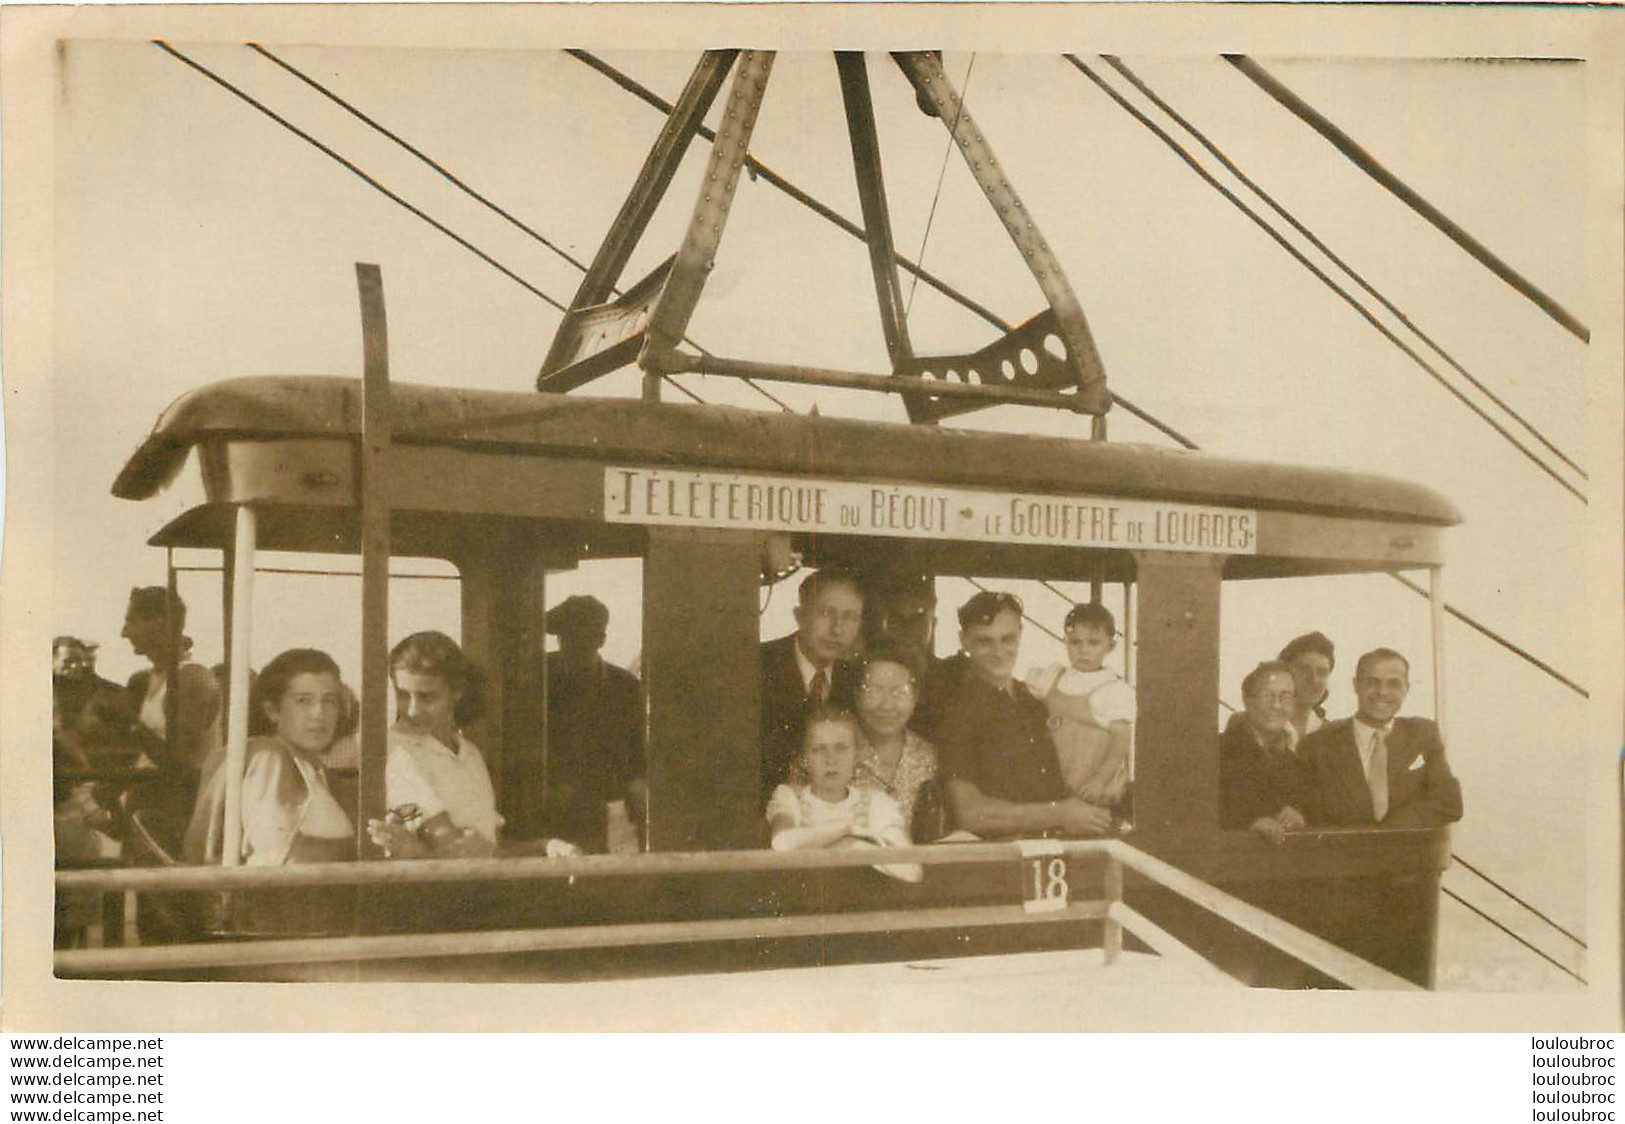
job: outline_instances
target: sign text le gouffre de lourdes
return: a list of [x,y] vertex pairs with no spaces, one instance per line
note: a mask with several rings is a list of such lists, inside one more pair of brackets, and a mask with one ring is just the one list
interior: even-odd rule
[[1154,550],[1198,553],[1255,554],[1258,516],[1255,510],[1081,496],[1060,496],[804,478],[610,467],[605,469],[604,515],[607,522],[1010,543]]

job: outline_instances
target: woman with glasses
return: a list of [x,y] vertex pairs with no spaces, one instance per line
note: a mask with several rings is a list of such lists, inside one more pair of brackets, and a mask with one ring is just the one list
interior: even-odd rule
[[904,823],[913,825],[922,787],[935,778],[938,763],[933,745],[907,727],[917,704],[925,672],[924,654],[907,641],[884,636],[871,645],[863,659],[855,700],[861,735],[857,757],[856,783],[884,790],[899,804]]
[[1220,824],[1225,829],[1252,829],[1276,845],[1283,842],[1288,832],[1302,830],[1312,818],[1313,787],[1308,769],[1294,752],[1290,719],[1297,699],[1293,669],[1275,660],[1259,664],[1242,682],[1244,710],[1233,716],[1220,742]]

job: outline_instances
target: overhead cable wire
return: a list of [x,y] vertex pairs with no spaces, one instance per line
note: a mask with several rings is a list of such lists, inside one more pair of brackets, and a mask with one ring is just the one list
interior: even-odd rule
[[1500,258],[1379,162],[1347,134],[1247,55],[1225,54],[1223,58],[1278,102],[1322,136],[1358,167],[1508,284],[1539,307],[1558,323],[1582,341],[1589,342],[1590,330],[1555,300]]
[[[418,159],[458,189],[582,272],[589,271],[586,264],[537,230],[471,186],[441,163],[369,114],[259,43],[250,40],[245,45]],[[794,412],[789,406],[754,380],[745,378],[744,383],[785,412]],[[682,338],[701,353],[707,355],[712,353],[686,333]],[[621,295],[621,289],[611,286],[614,295]],[[671,386],[681,387],[667,377]]]
[[423,162],[456,187],[497,214],[572,265],[585,273],[588,267],[569,252],[472,187],[422,150],[374,118],[259,43],[249,40],[245,45]]
[[1398,307],[1238,166],[1221,148],[1159,95],[1116,55],[1101,55],[1103,59],[1162,111],[1175,121],[1229,171],[1319,251],[1337,266],[1481,393],[1518,423],[1538,441],[1583,478],[1589,479],[1588,474],[1535,426],[1470,372]]
[[[1446,603],[1446,612],[1497,644],[1516,655],[1584,698],[1590,699],[1588,690],[1517,644],[1513,643],[1453,606]],[[1398,582],[1424,598],[1430,597],[1427,590],[1400,574],[1390,574]]]
[[1464,868],[1519,905],[1549,926],[1574,942],[1583,949],[1587,948],[1586,942],[1536,907],[1520,897],[1457,854],[1452,852],[1452,859]]
[[378,192],[452,240],[560,312],[567,311],[564,305],[431,216],[390,189],[333,149],[238,87],[160,39],[154,39],[153,44],[223,88],[335,161]]
[[[969,60],[956,105],[954,119],[949,127],[944,152],[921,240],[920,248],[917,254],[918,263],[923,263],[930,233],[945,179],[946,173],[955,145],[955,139],[962,116],[977,55],[973,52]],[[920,278],[919,273],[914,271],[904,312],[904,322],[908,320]]]
[[[171,56],[210,80],[324,154],[396,204],[435,229],[561,313],[567,311],[566,306],[430,215],[393,191],[352,162],[324,143],[243,90],[161,39],[153,39],[152,43]],[[699,399],[669,376],[663,376],[674,387],[698,401]]]
[[1345,288],[1327,274],[1271,225],[1254,209],[1218,180],[1181,144],[1072,53],[1063,56],[1080,72],[1159,139],[1184,163],[1204,181],[1244,214],[1289,254],[1355,310],[1357,314],[1411,359],[1449,393],[1481,419],[1544,473],[1583,503],[1587,502],[1586,496],[1451,382],[1380,320]]
[[1440,886],[1441,892],[1456,901],[1467,909],[1566,974],[1583,984],[1587,983],[1586,979],[1562,963],[1482,910],[1468,902],[1449,888]]
[[[750,174],[761,179],[858,240],[867,242],[867,234],[863,228],[747,154],[744,163]],[[672,104],[612,65],[584,50],[568,49],[566,53],[668,117],[674,108]],[[896,264],[1002,332],[1009,333],[1014,325],[905,257],[895,255]],[[1117,393],[1112,391],[1113,402],[1144,423],[1187,449],[1196,450],[1196,444],[1169,425]],[[702,124],[697,133],[708,141],[715,142],[715,132]]]

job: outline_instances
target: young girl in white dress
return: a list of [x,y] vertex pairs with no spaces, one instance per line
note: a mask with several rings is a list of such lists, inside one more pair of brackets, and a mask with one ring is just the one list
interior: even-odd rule
[[[856,716],[842,708],[825,705],[814,708],[807,718],[800,759],[809,782],[802,784],[782,784],[774,790],[766,810],[774,850],[856,847],[909,846],[910,836],[897,803],[883,791],[853,784],[859,731]],[[875,868],[904,881],[919,882],[924,876],[919,864],[884,864]]]

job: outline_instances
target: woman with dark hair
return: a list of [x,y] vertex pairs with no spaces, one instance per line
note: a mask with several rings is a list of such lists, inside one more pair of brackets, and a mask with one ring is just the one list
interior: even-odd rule
[[496,810],[493,786],[480,750],[460,730],[483,713],[483,674],[451,638],[435,630],[408,635],[390,653],[390,672],[396,695],[397,718],[390,730],[386,766],[386,799],[391,811],[384,819],[368,821],[370,837],[391,857],[418,857],[434,854],[444,857],[488,856],[494,852],[503,818]]
[[[350,817],[330,789],[324,758],[336,738],[343,702],[343,689],[337,664],[324,651],[294,648],[275,657],[256,678],[249,694],[249,734],[242,782],[240,859],[248,866],[355,859],[355,830]],[[223,751],[209,760],[204,785],[185,840],[184,856],[191,862],[220,862],[224,845],[226,772]]]
[[1321,632],[1316,631],[1295,637],[1280,652],[1278,660],[1292,672],[1295,681],[1296,699],[1290,720],[1294,747],[1303,737],[1316,731],[1325,723],[1326,712],[1323,705],[1328,695],[1328,683],[1335,666],[1335,648],[1332,641]]
[[920,697],[925,673],[925,658],[922,650],[904,640],[883,636],[868,648],[860,666],[860,680],[855,695],[860,737],[857,749],[857,783],[882,789],[898,803],[905,824],[913,826],[915,839],[941,836],[941,825],[915,824],[916,803],[923,787],[934,780],[937,770],[937,755],[931,744],[908,727]]

